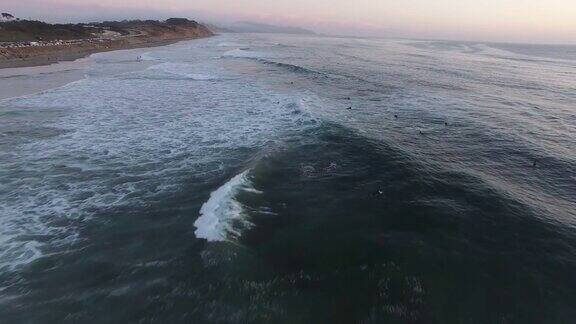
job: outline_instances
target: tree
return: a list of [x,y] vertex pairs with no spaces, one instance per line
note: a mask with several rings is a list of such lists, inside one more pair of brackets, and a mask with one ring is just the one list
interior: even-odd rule
[[194,21],[192,21],[185,18],[170,18],[165,21],[167,23],[166,24],[174,26],[195,26],[198,24]]

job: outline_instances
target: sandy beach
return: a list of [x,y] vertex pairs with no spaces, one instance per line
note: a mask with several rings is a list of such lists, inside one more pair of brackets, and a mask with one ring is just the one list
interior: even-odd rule
[[212,32],[202,25],[187,21],[184,25],[176,26],[146,22],[125,28],[125,34],[106,30],[97,37],[82,39],[6,42],[0,42],[0,100],[15,97],[31,94],[62,86],[84,78],[92,63],[91,55],[96,53],[113,51],[126,50],[133,64],[128,64],[130,71],[146,68],[150,64],[138,58],[145,52],[139,49],[164,46],[183,41],[213,36]]
[[42,56],[32,57],[28,59],[20,60],[13,60],[5,61],[6,66],[0,69],[0,100],[15,97],[24,96],[59,87],[85,78],[87,72],[93,64],[92,54],[115,51],[116,52],[122,52],[133,61],[131,64],[124,64],[123,72],[135,71],[147,68],[151,63],[147,61],[140,61],[136,59],[145,53],[148,48],[166,46],[188,40],[186,38],[181,40],[160,41],[156,42],[144,43],[137,46],[122,48],[112,48],[99,51],[68,51],[64,50],[57,52],[53,59],[49,60],[42,60]]
[[106,32],[94,38],[50,41],[7,42],[0,42],[0,69],[48,65],[63,61],[71,61],[82,58],[94,53],[124,49],[161,46],[186,40],[212,36],[212,32],[205,27],[195,23],[188,25],[170,26],[150,24],[145,24],[127,29],[128,35],[111,32]]
[[0,69],[8,68],[29,67],[47,65],[65,61],[72,61],[89,56],[94,53],[128,49],[163,46],[185,40],[194,39],[207,36],[201,36],[197,37],[183,37],[166,39],[132,40],[134,39],[118,40],[113,40],[100,43],[82,42],[77,44],[67,45],[59,45],[39,47],[7,48],[0,48]]
[[0,69],[0,100],[13,97],[17,97],[35,93],[54,88],[85,78],[85,70],[90,64],[90,58],[82,58],[74,61],[66,61],[45,65],[25,67],[16,67]]

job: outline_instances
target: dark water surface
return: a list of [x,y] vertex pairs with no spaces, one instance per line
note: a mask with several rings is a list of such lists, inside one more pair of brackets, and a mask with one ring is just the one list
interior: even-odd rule
[[86,79],[36,94],[0,101],[0,323],[559,323],[573,323],[576,318],[576,50],[571,47],[310,37],[271,35],[226,35],[154,49],[96,54],[85,70]]

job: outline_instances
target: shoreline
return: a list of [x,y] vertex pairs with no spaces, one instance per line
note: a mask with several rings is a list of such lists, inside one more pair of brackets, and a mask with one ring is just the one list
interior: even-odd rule
[[0,69],[46,66],[63,62],[69,62],[84,58],[96,53],[143,48],[149,48],[169,45],[183,41],[205,38],[214,36],[214,34],[207,34],[164,39],[148,39],[128,38],[101,43],[96,43],[82,42],[78,44],[57,46],[47,46],[43,48],[28,47],[12,49],[8,48],[0,48],[0,59]]
[[[70,83],[85,79],[85,68],[92,64],[90,58],[92,54],[107,52],[128,51],[141,51],[147,48],[162,47],[182,42],[215,36],[215,35],[200,37],[188,37],[180,39],[175,39],[143,43],[99,51],[93,51],[82,53],[77,52],[78,58],[73,55],[62,57],[57,61],[52,61],[42,60],[38,62],[32,59],[16,62],[15,66],[7,66],[0,69],[0,101],[7,99],[28,95],[60,87]],[[44,76],[42,75],[50,76],[49,78],[43,77],[30,78],[30,76]],[[146,61],[142,61],[143,67],[147,66]],[[59,77],[54,77],[56,72]]]
[[0,102],[7,99],[25,96],[60,87],[70,83],[85,79],[85,68],[91,64],[89,56],[71,61],[62,61],[48,65],[44,65],[17,67],[0,69]]

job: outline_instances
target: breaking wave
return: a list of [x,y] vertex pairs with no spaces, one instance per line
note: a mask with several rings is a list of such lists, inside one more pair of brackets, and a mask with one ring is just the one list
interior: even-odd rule
[[231,179],[210,194],[210,198],[202,206],[200,212],[200,216],[193,225],[197,228],[195,232],[196,237],[212,241],[223,241],[234,238],[239,237],[242,229],[248,228],[252,225],[249,221],[244,207],[237,199],[237,195],[242,191],[252,194],[260,194],[261,192],[255,189],[248,176],[248,171],[244,171]]
[[271,57],[271,55],[266,53],[253,51],[247,49],[239,48],[237,49],[231,50],[226,52],[222,54],[222,57],[241,58],[266,58]]
[[214,74],[214,70],[209,71],[204,67],[197,66],[192,64],[178,63],[173,63],[167,62],[150,67],[149,70],[153,71],[157,75],[166,75],[173,76],[177,78],[183,78],[192,80],[203,81],[212,81],[221,79],[222,77],[215,73]]

